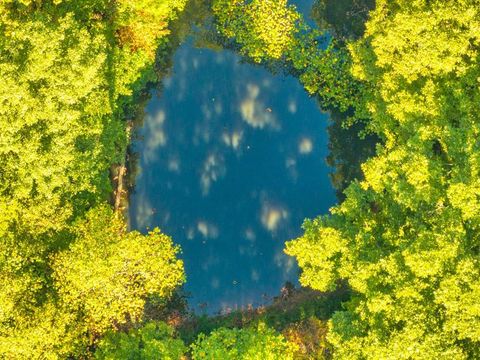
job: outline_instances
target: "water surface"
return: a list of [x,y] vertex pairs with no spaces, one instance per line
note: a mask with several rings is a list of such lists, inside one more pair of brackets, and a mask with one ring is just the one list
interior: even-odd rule
[[146,108],[146,117],[133,146],[140,156],[135,191],[131,194],[129,215],[131,228],[143,231],[157,226],[182,246],[187,278],[186,290],[191,293],[190,306],[211,312],[265,303],[273,295],[277,294],[286,281],[296,282],[299,274],[293,259],[283,254],[284,242],[300,235],[303,219],[327,212],[335,202],[335,193],[327,177],[330,170],[324,161],[327,154],[327,115],[320,112],[315,100],[309,97],[295,78],[271,73],[261,67],[241,62],[239,56],[228,50],[215,51],[195,48],[189,39],[176,51],[172,74],[163,80],[163,91],[154,93]]

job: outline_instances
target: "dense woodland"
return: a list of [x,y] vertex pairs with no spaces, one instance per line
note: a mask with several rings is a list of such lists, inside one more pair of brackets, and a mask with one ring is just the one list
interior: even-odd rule
[[[284,0],[0,0],[0,333],[0,359],[325,359],[480,359],[480,67],[480,0],[317,0],[311,12],[317,25],[310,27],[293,5]],[[293,301],[258,311],[215,318],[182,316],[180,286],[186,281],[178,245],[157,230],[146,235],[127,231],[122,213],[113,209],[115,167],[124,162],[128,141],[128,123],[135,118],[149,85],[157,83],[168,70],[173,52],[187,32],[185,22],[199,27],[206,45],[233,48],[247,61],[294,75],[332,116],[329,163],[336,167],[331,179],[339,192],[339,203],[329,214],[304,222],[304,236],[286,243],[285,252],[295,257],[301,267],[300,284],[319,292],[310,293],[286,288]],[[345,147],[355,147],[356,158],[351,158]]]

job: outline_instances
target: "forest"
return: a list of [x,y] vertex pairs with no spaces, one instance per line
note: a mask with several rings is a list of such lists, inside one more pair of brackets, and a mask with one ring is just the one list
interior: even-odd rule
[[[480,120],[480,0],[315,0],[310,10],[313,21],[307,21],[295,4],[282,0],[0,0],[0,301],[0,359],[8,359],[414,359],[480,359]],[[206,47],[230,49],[247,63],[294,77],[330,117],[328,162],[332,169],[331,180],[339,201],[327,213],[303,222],[302,235],[284,244],[284,252],[298,263],[300,288],[287,283],[270,305],[256,309],[244,309],[221,315],[190,313],[181,289],[189,280],[179,244],[156,227],[145,233],[127,227],[121,175],[128,162],[131,129],[155,86],[171,71],[173,57],[192,27],[197,28]]]

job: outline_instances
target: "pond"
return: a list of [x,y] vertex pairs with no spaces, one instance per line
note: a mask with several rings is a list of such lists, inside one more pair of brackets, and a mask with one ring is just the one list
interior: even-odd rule
[[328,151],[327,114],[321,112],[315,100],[309,97],[298,80],[290,76],[274,75],[262,67],[242,62],[240,57],[231,51],[195,48],[190,37],[175,53],[171,75],[163,79],[162,92],[155,91],[145,110],[146,116],[132,147],[139,157],[135,188],[130,197],[129,215],[130,227],[144,232],[157,226],[181,246],[187,278],[186,291],[191,294],[189,306],[209,313],[263,304],[279,292],[286,281],[297,282],[298,270],[293,259],[283,254],[284,242],[300,235],[302,220],[326,213],[337,200],[328,175],[331,171],[325,161]]

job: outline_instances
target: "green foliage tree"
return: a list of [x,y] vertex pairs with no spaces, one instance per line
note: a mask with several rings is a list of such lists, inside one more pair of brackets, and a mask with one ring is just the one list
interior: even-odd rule
[[[3,327],[0,331],[0,354],[9,358],[31,358],[45,354],[52,358],[63,358],[73,354],[81,355],[107,331],[122,326],[129,326],[140,321],[147,298],[153,295],[164,298],[168,297],[184,281],[183,262],[176,258],[178,251],[169,238],[155,230],[147,235],[126,231],[124,222],[105,205],[90,210],[85,218],[76,222],[72,231],[75,238],[67,249],[56,252],[49,260],[50,278],[45,280],[48,287],[38,294],[36,299],[31,299],[28,307],[23,298],[17,303],[12,304],[10,299],[2,299],[13,312],[4,312],[2,320]],[[7,285],[18,286],[20,280]]]
[[233,0],[215,0],[212,5],[212,9],[219,25],[218,28],[225,37],[235,39],[241,47],[240,52],[251,58],[256,62],[260,62],[266,58],[270,58],[277,59],[281,58],[292,45],[294,41],[294,35],[297,31],[296,23],[300,17],[292,5],[287,5],[287,0],[255,0],[251,1]]
[[178,360],[183,358],[187,349],[182,340],[174,338],[174,332],[172,328],[166,324],[161,322],[150,322],[137,329],[131,329],[128,333],[122,332],[109,332],[99,343],[95,353],[95,358],[101,360],[115,360],[119,359],[130,360],[155,360],[159,359],[166,360]]
[[357,119],[362,119],[365,115],[363,100],[363,87],[361,82],[354,78],[350,72],[351,58],[346,48],[334,39],[325,49],[325,29],[319,30],[309,27],[302,18],[293,5],[289,5],[286,1],[270,0],[239,1],[233,0],[215,0],[212,5],[213,13],[216,19],[216,29],[226,40],[233,40],[239,49],[240,53],[257,63],[271,64],[289,71],[297,76],[309,93],[320,98],[323,108],[334,108],[343,112],[355,109]]
[[257,328],[232,329],[220,328],[214,331],[208,335],[200,334],[196,342],[191,347],[193,360],[210,359],[241,360],[258,360],[262,359],[273,360],[286,360],[293,359],[297,349],[296,345],[287,341],[284,337],[273,330],[260,323]]
[[113,326],[117,326],[129,321],[139,321],[148,295],[168,297],[176,287],[184,282],[183,263],[176,258],[179,249],[173,245],[171,239],[161,233],[156,229],[145,236],[135,231],[127,232],[123,220],[116,217],[108,207],[101,207],[89,211],[85,220],[80,221],[75,227],[76,239],[67,250],[57,253],[54,257],[52,266],[54,283],[59,296],[67,307],[82,314],[88,326],[89,332],[93,334],[102,333]]
[[[1,103],[0,110],[1,141],[0,156],[0,211],[0,236],[11,230],[22,231],[35,235],[60,230],[76,215],[99,201],[106,200],[111,192],[108,175],[110,165],[119,161],[125,146],[124,123],[122,119],[123,99],[151,79],[152,71],[146,68],[153,63],[156,45],[167,32],[166,25],[175,12],[183,7],[184,1],[162,2],[163,6],[155,7],[148,1],[135,2],[132,10],[129,1],[119,1],[117,5],[105,0],[92,0],[76,4],[70,1],[25,1],[21,4],[11,1],[1,2],[0,9],[2,20],[0,57],[1,61],[0,74],[3,80],[0,90]],[[131,37],[123,36],[126,31]]]
[[[287,253],[297,257],[302,270],[301,283],[326,292],[346,282],[353,291],[352,299],[330,319],[328,338],[338,358],[463,359],[480,358],[479,261],[480,158],[479,153],[480,3],[476,0],[378,0],[362,38],[347,44],[333,41],[326,49],[320,47],[319,32],[306,26],[297,12],[285,1],[256,0],[250,1],[215,0],[212,7],[222,35],[237,42],[241,53],[257,62],[278,62],[298,76],[308,91],[339,111],[354,111],[355,117],[369,118],[368,129],[382,139],[375,156],[362,165],[364,178],[353,182],[345,192],[346,199],[327,216],[304,222],[305,235],[287,244]],[[126,232],[123,223],[103,204],[111,191],[108,168],[119,160],[125,150],[124,109],[133,95],[154,75],[151,67],[156,49],[168,33],[167,23],[184,7],[184,1],[132,1],[5,0],[0,2],[0,195],[0,357],[16,359],[81,357],[106,332],[139,321],[148,295],[167,297],[183,280],[182,265],[170,240],[156,231],[145,236]],[[193,358],[293,359],[296,348],[272,330],[261,326],[257,329],[220,329],[200,338],[192,347]],[[116,344],[125,342],[125,355],[154,356],[171,352],[180,355],[184,348],[163,325],[148,325],[142,330],[107,335],[97,355],[114,353]]]
[[287,244],[286,253],[296,256],[303,271],[300,279],[303,284],[323,291],[334,289],[340,281],[347,281],[354,294],[343,310],[331,318],[328,338],[334,346],[336,358],[457,359],[479,358],[480,340],[477,330],[480,326],[478,307],[472,299],[478,293],[479,249],[479,151],[478,144],[479,85],[479,1],[379,1],[367,24],[365,36],[350,45],[353,62],[353,74],[365,84],[366,103],[371,117],[368,127],[383,139],[383,145],[377,145],[377,155],[362,166],[365,178],[350,185],[346,192],[346,201],[331,210],[332,215],[305,222],[305,235]]
[[[182,281],[181,266],[173,259],[177,251],[164,236],[157,233],[144,237],[137,233],[127,234],[120,225],[120,221],[109,215],[103,206],[112,192],[109,176],[110,167],[123,157],[126,145],[124,109],[129,106],[132,96],[154,78],[153,63],[157,45],[166,40],[168,22],[183,8],[185,1],[162,1],[160,5],[149,1],[123,1],[91,0],[83,1],[57,0],[23,1],[3,0],[0,6],[0,171],[0,357],[15,359],[48,358],[63,358],[84,352],[100,332],[124,322],[138,319],[146,296],[153,293],[166,296]],[[105,223],[95,225],[92,213],[101,217]],[[101,268],[90,261],[96,255]],[[76,276],[75,271],[86,275],[82,281]],[[132,302],[123,306],[120,296]],[[89,220],[80,220],[90,209]],[[165,284],[158,275],[168,274]]]

